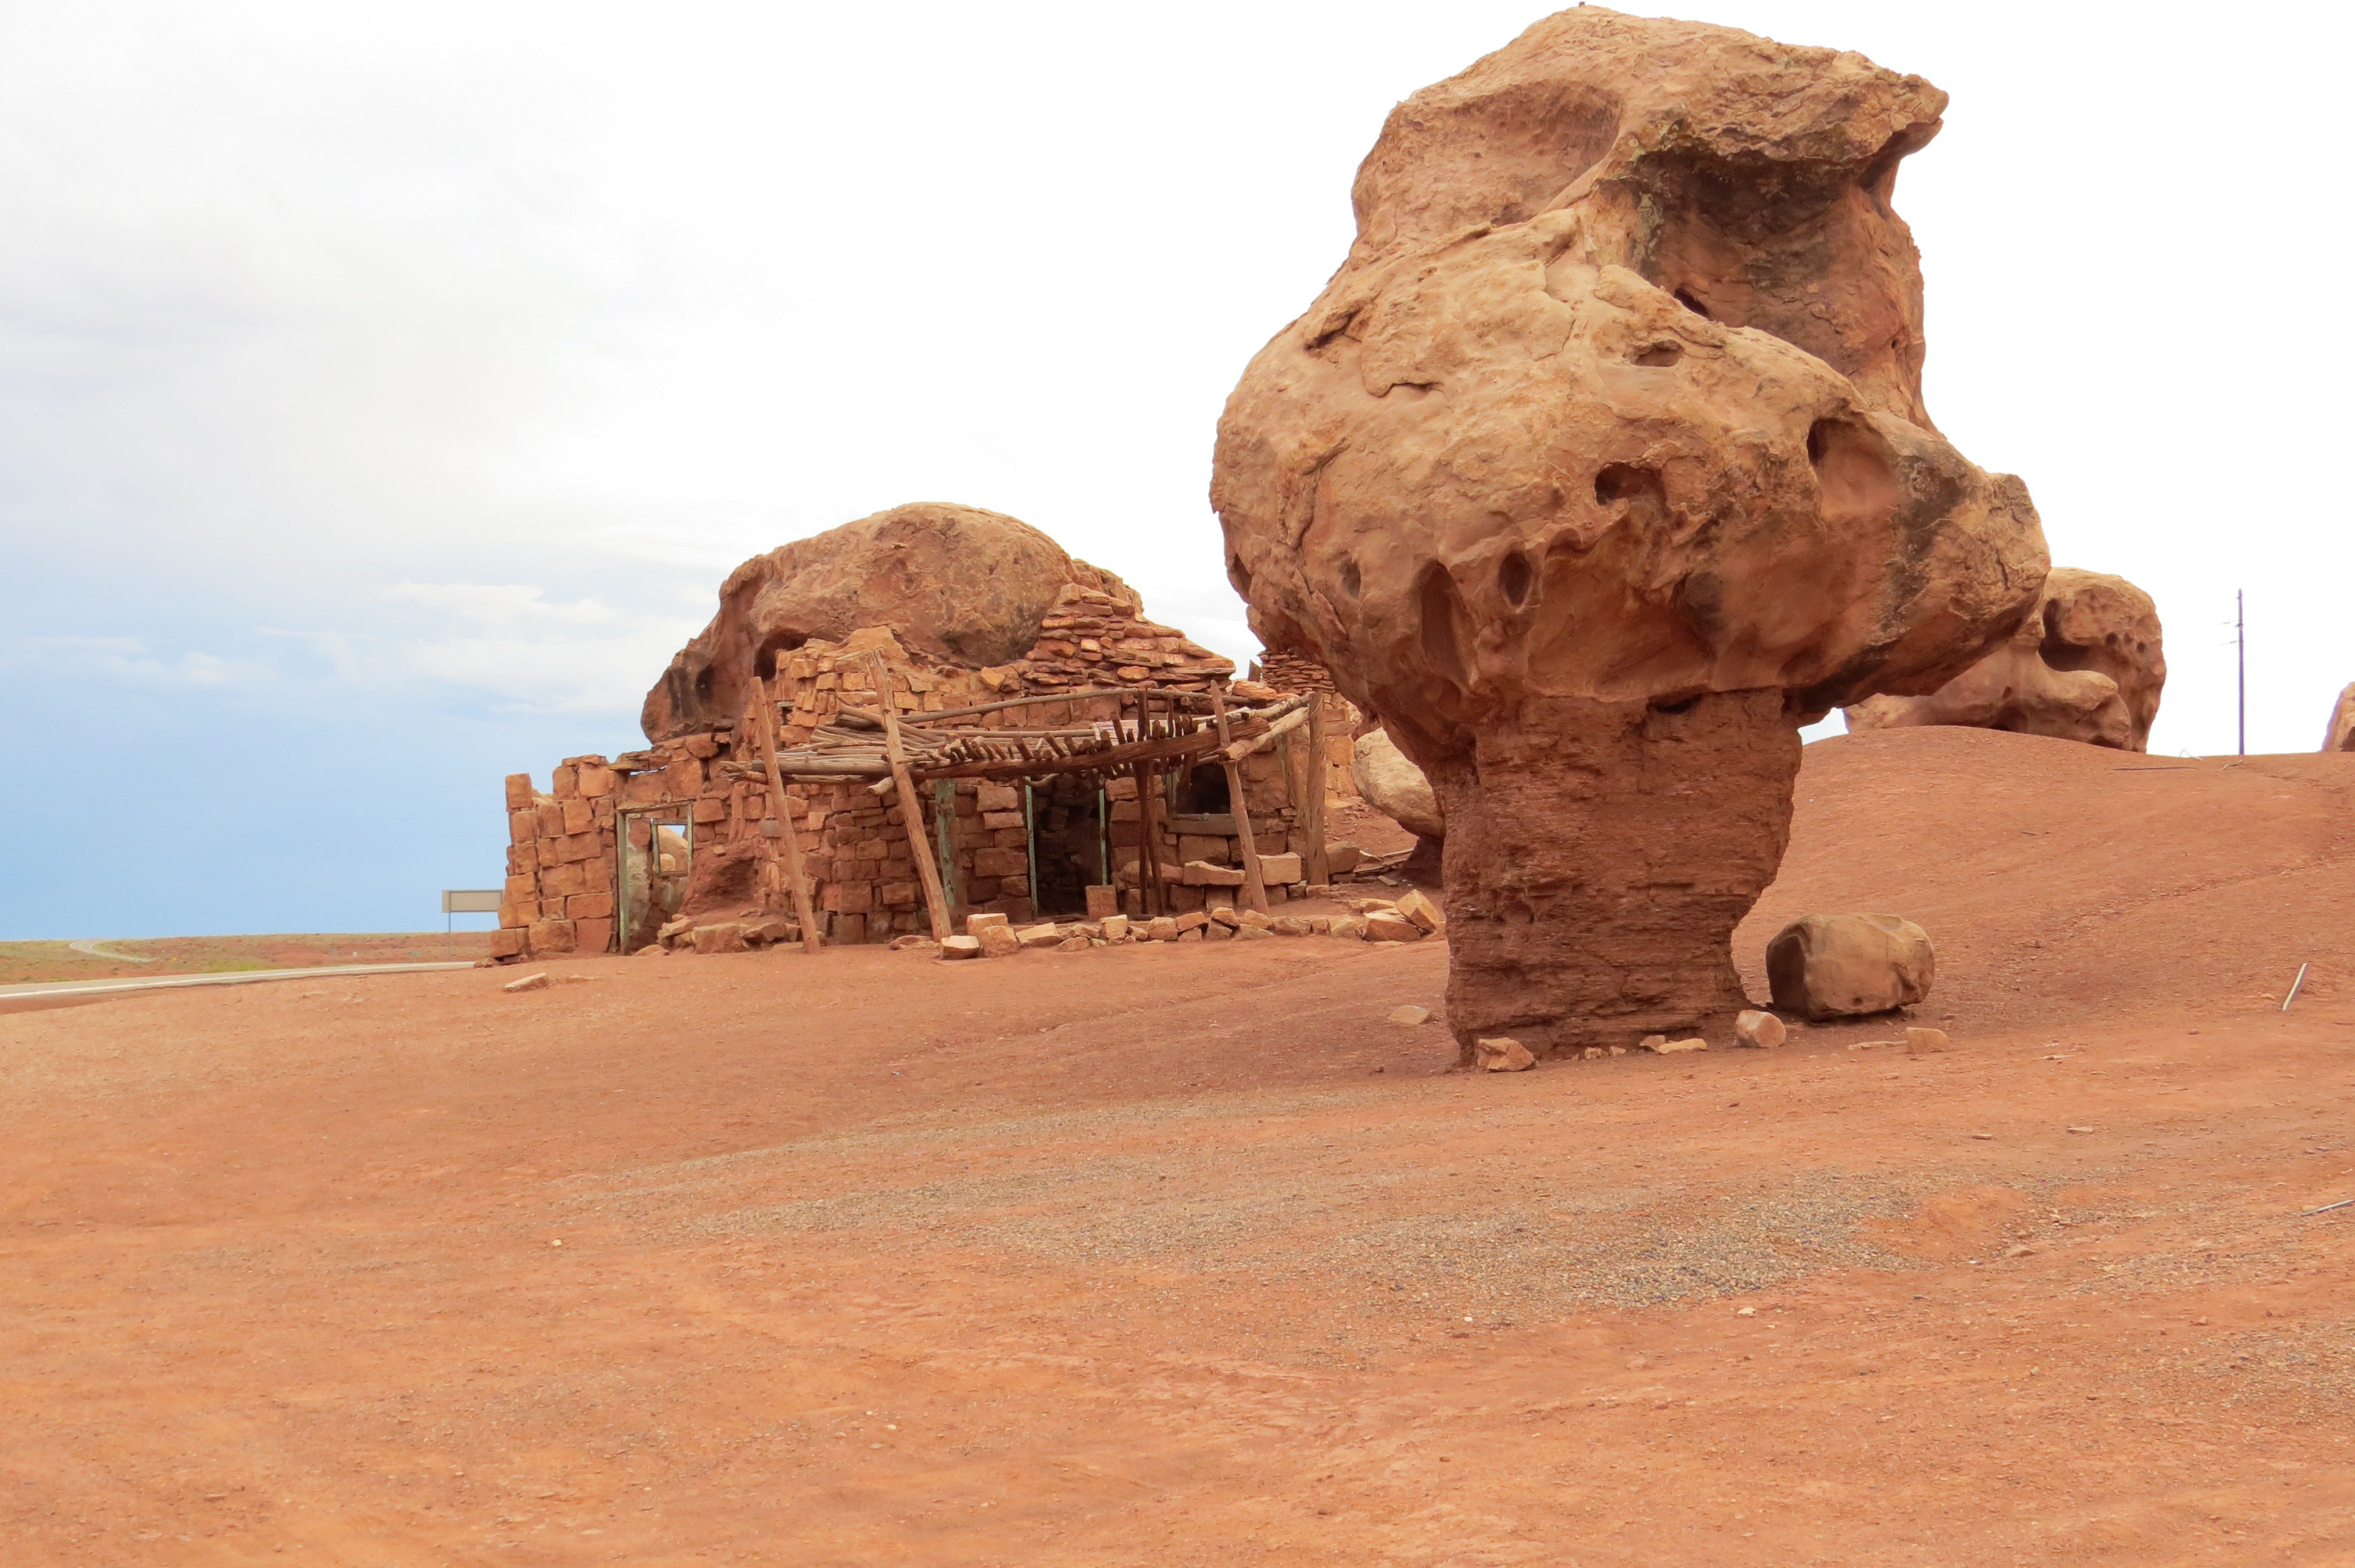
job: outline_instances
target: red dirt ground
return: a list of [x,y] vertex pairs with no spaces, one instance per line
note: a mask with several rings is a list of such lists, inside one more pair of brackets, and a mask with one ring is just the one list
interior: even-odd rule
[[[1792,856],[1739,945],[1750,972],[1774,926],[1805,908],[1890,909],[1923,921],[1940,944],[1939,987],[1923,1014],[1955,1036],[1945,1055],[1845,1050],[1891,1024],[1796,1031],[1789,1047],[1455,1075],[1442,1030],[1384,1022],[1391,1006],[1438,1000],[1444,952],[1316,940],[1138,948],[950,965],[876,950],[560,962],[554,990],[505,995],[511,969],[300,982],[156,995],[0,1019],[7,1140],[0,1151],[0,1557],[16,1565],[1037,1565],[2336,1564],[2355,1563],[2355,1210],[2304,1212],[2354,1193],[2355,757],[2177,763],[2008,735],[1925,728],[1810,747]],[[2315,965],[2290,1013],[2279,1002],[2301,959]]]

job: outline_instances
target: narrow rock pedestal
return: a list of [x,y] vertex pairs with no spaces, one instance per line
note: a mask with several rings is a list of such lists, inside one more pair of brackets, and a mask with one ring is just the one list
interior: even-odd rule
[[1771,881],[1786,845],[1800,742],[1777,690],[1704,694],[1676,708],[1570,698],[1527,698],[1513,722],[1484,729],[1471,756],[1442,761],[1430,769],[1447,817],[1448,1019],[1470,1065],[1480,1037],[1511,1035],[1540,1057],[1572,1054],[1587,1046],[1635,1044],[1648,1033],[1723,1033],[1748,1004],[1732,959],[1732,932]]

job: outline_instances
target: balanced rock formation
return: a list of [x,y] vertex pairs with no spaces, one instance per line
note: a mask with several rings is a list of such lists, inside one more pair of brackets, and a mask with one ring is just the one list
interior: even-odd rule
[[1357,792],[1365,801],[1423,840],[1444,840],[1444,821],[1435,794],[1423,772],[1396,747],[1383,728],[1378,726],[1355,739],[1351,772]]
[[641,721],[648,739],[658,743],[730,721],[744,710],[751,679],[772,673],[779,655],[815,642],[843,644],[862,629],[889,628],[896,650],[936,669],[989,671],[1019,664],[1029,686],[1082,686],[1097,677],[1113,681],[1123,665],[1156,672],[1156,683],[1206,686],[1231,676],[1233,664],[1168,628],[1144,622],[1140,597],[1114,575],[1071,556],[1045,534],[1011,516],[958,504],[913,503],[874,514],[755,556],[734,569],[720,590],[719,614],[674,659],[645,701]]
[[1868,1015],[1917,1003],[1928,996],[1934,976],[1934,953],[1927,934],[1918,925],[1891,915],[1808,916],[1785,927],[1767,946],[1766,965],[1774,1006],[1813,1021]]
[[1932,693],[2014,632],[2050,565],[2024,485],[1976,469],[1933,428],[1920,400],[1923,304],[1915,249],[1890,203],[1898,162],[1937,132],[1945,93],[1852,55],[1585,6],[1544,19],[1507,48],[1398,106],[1357,177],[1358,239],[1321,297],[1255,356],[1221,418],[1212,485],[1234,582],[1269,648],[1310,652],[1429,777],[1445,821],[1452,1026],[1463,1046],[1508,1033],[1543,1054],[1729,1022],[1745,1002],[1730,952],[1732,928],[1773,876],[1786,843],[1799,724],[1876,693]]
[[2151,597],[2121,577],[2058,567],[2046,579],[2041,606],[2007,641],[1937,691],[1922,696],[1877,695],[1844,709],[1849,731],[1931,725],[1963,726],[2070,739],[2126,751],[2145,752],[2166,677],[2160,623]]

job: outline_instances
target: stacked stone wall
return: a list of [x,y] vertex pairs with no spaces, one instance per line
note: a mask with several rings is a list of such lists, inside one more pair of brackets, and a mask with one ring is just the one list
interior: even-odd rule
[[[750,705],[737,722],[612,758],[583,755],[559,764],[544,794],[526,773],[506,779],[511,846],[496,956],[509,958],[613,951],[630,937],[616,927],[621,808],[668,805],[694,821],[693,857],[700,868],[715,854],[752,855],[760,863],[742,915],[790,919],[794,906],[781,861],[755,840],[770,810],[765,780],[739,777],[760,764],[757,713]],[[1007,665],[979,669],[935,668],[911,658],[886,629],[862,629],[838,643],[816,640],[781,655],[772,688],[783,705],[779,747],[800,748],[847,705],[871,712],[882,707],[937,728],[1078,725],[1119,718],[1122,702],[1108,696],[939,720],[929,715],[1007,698],[1116,684],[1200,693],[1225,683],[1233,665],[1170,629],[1145,620],[1133,599],[1072,584],[1059,598],[1030,657]],[[788,779],[786,811],[829,943],[873,942],[930,929],[900,800],[879,799],[864,779],[826,784]],[[949,871],[958,909],[1031,918],[1034,899],[1020,787],[964,779],[953,781]],[[1271,821],[1261,841],[1282,850],[1295,834],[1278,787],[1265,796]],[[1263,792],[1274,760],[1254,757],[1244,768]],[[688,883],[687,914],[721,914],[694,907],[703,874]],[[1135,813],[1134,781],[1114,779],[1115,793],[1125,784],[1129,812]],[[1133,863],[1137,838],[1132,818],[1127,842]]]

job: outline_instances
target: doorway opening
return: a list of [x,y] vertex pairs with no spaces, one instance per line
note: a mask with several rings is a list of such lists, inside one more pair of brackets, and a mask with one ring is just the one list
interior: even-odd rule
[[625,956],[653,943],[661,927],[676,916],[683,903],[693,856],[694,823],[688,807],[663,807],[620,811],[617,916],[620,951]]
[[1097,780],[1071,774],[1059,774],[1025,788],[1028,809],[1035,913],[1040,918],[1086,913],[1086,887],[1112,882],[1107,825],[1109,815],[1104,790]]

